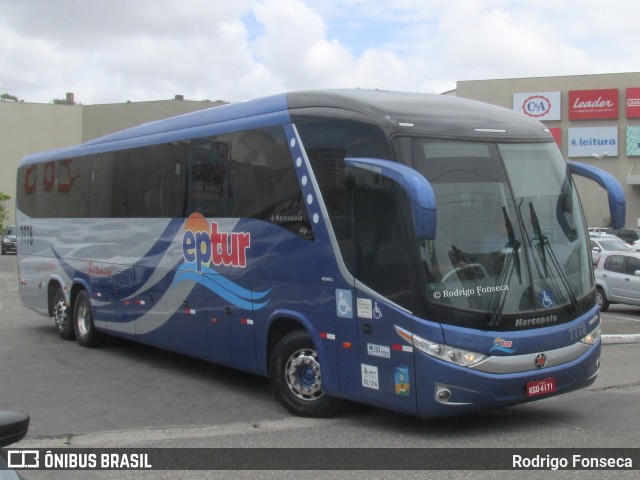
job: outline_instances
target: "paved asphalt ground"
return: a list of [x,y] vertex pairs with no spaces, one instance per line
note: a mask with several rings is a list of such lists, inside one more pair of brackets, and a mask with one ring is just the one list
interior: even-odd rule
[[601,314],[602,319],[601,323],[603,339],[604,344],[640,343],[640,307],[623,305],[611,305],[608,311]]
[[[19,304],[15,255],[0,257],[0,338],[1,376],[0,402],[6,409],[22,409],[31,415],[32,423],[28,437],[14,448],[101,448],[114,447],[147,448],[294,447],[394,447],[410,452],[412,448],[506,447],[535,448],[633,448],[640,443],[639,429],[640,351],[636,345],[615,345],[603,348],[602,371],[593,387],[524,405],[455,419],[424,421],[373,408],[356,408],[340,417],[320,420],[291,417],[272,397],[266,380],[143,346],[116,341],[107,348],[88,350],[58,339],[50,320],[40,317]],[[108,480],[136,478],[172,480],[184,478],[297,479],[301,478],[362,479],[399,479],[447,478],[458,480],[489,478],[542,480],[548,478],[569,479],[638,478],[636,471],[492,472],[461,470],[435,471],[331,471],[251,471],[219,472],[174,470],[82,472],[38,470],[21,473],[29,480],[45,480],[98,478]],[[603,344],[640,343],[640,307],[614,305],[602,315]]]

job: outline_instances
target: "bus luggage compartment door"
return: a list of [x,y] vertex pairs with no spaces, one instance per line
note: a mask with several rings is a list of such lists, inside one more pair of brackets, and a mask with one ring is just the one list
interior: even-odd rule
[[205,298],[209,357],[213,362],[248,371],[255,371],[256,363],[253,304],[252,299],[251,281],[237,277],[226,277],[214,274],[202,274],[205,288]]

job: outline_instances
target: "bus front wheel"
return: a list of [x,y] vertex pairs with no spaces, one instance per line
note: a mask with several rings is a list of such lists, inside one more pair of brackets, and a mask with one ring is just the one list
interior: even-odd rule
[[270,366],[270,378],[276,399],[288,410],[295,415],[310,417],[328,417],[335,413],[340,406],[341,400],[325,393],[322,389],[322,383],[321,364],[308,332],[299,330],[290,333],[281,339],[275,347],[271,357]]
[[598,286],[597,288],[596,286],[596,299],[597,303],[600,307],[600,311],[602,312],[606,312],[608,310],[609,306],[609,302],[606,297],[604,290],[602,287]]
[[73,318],[73,325],[77,342],[84,347],[93,347],[99,345],[101,338],[101,333],[96,330],[94,325],[93,312],[89,296],[85,290],[81,290],[78,294],[74,303]]

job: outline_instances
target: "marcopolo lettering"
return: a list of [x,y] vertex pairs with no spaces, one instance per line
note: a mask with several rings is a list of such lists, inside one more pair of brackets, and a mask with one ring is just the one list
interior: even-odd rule
[[301,222],[305,219],[299,212],[294,214],[290,214],[286,215],[280,214],[274,214],[271,216],[271,220],[273,223],[280,224],[297,222]]
[[558,319],[557,315],[549,315],[545,316],[530,318],[520,318],[516,319],[515,323],[515,327],[519,328],[522,327],[526,327],[539,326],[551,324],[556,323]]

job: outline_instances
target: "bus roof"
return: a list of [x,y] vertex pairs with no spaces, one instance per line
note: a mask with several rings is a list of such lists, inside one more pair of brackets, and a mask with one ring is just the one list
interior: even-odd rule
[[144,124],[95,139],[79,145],[28,155],[22,160],[21,165],[62,159],[90,154],[181,140],[254,128],[271,126],[313,118],[348,118],[361,120],[384,127],[402,129],[409,133],[419,133],[439,136],[444,138],[493,139],[507,141],[551,141],[551,136],[542,124],[521,114],[504,108],[466,99],[442,95],[358,89],[289,92],[252,100],[220,106]]
[[402,128],[407,131],[444,137],[476,139],[481,138],[494,139],[500,141],[551,141],[552,137],[544,125],[536,120],[514,111],[493,105],[467,99],[443,95],[360,89],[334,90],[294,92],[288,94],[288,104],[293,122],[320,114],[327,116],[343,116],[349,112],[378,125],[397,129]]

